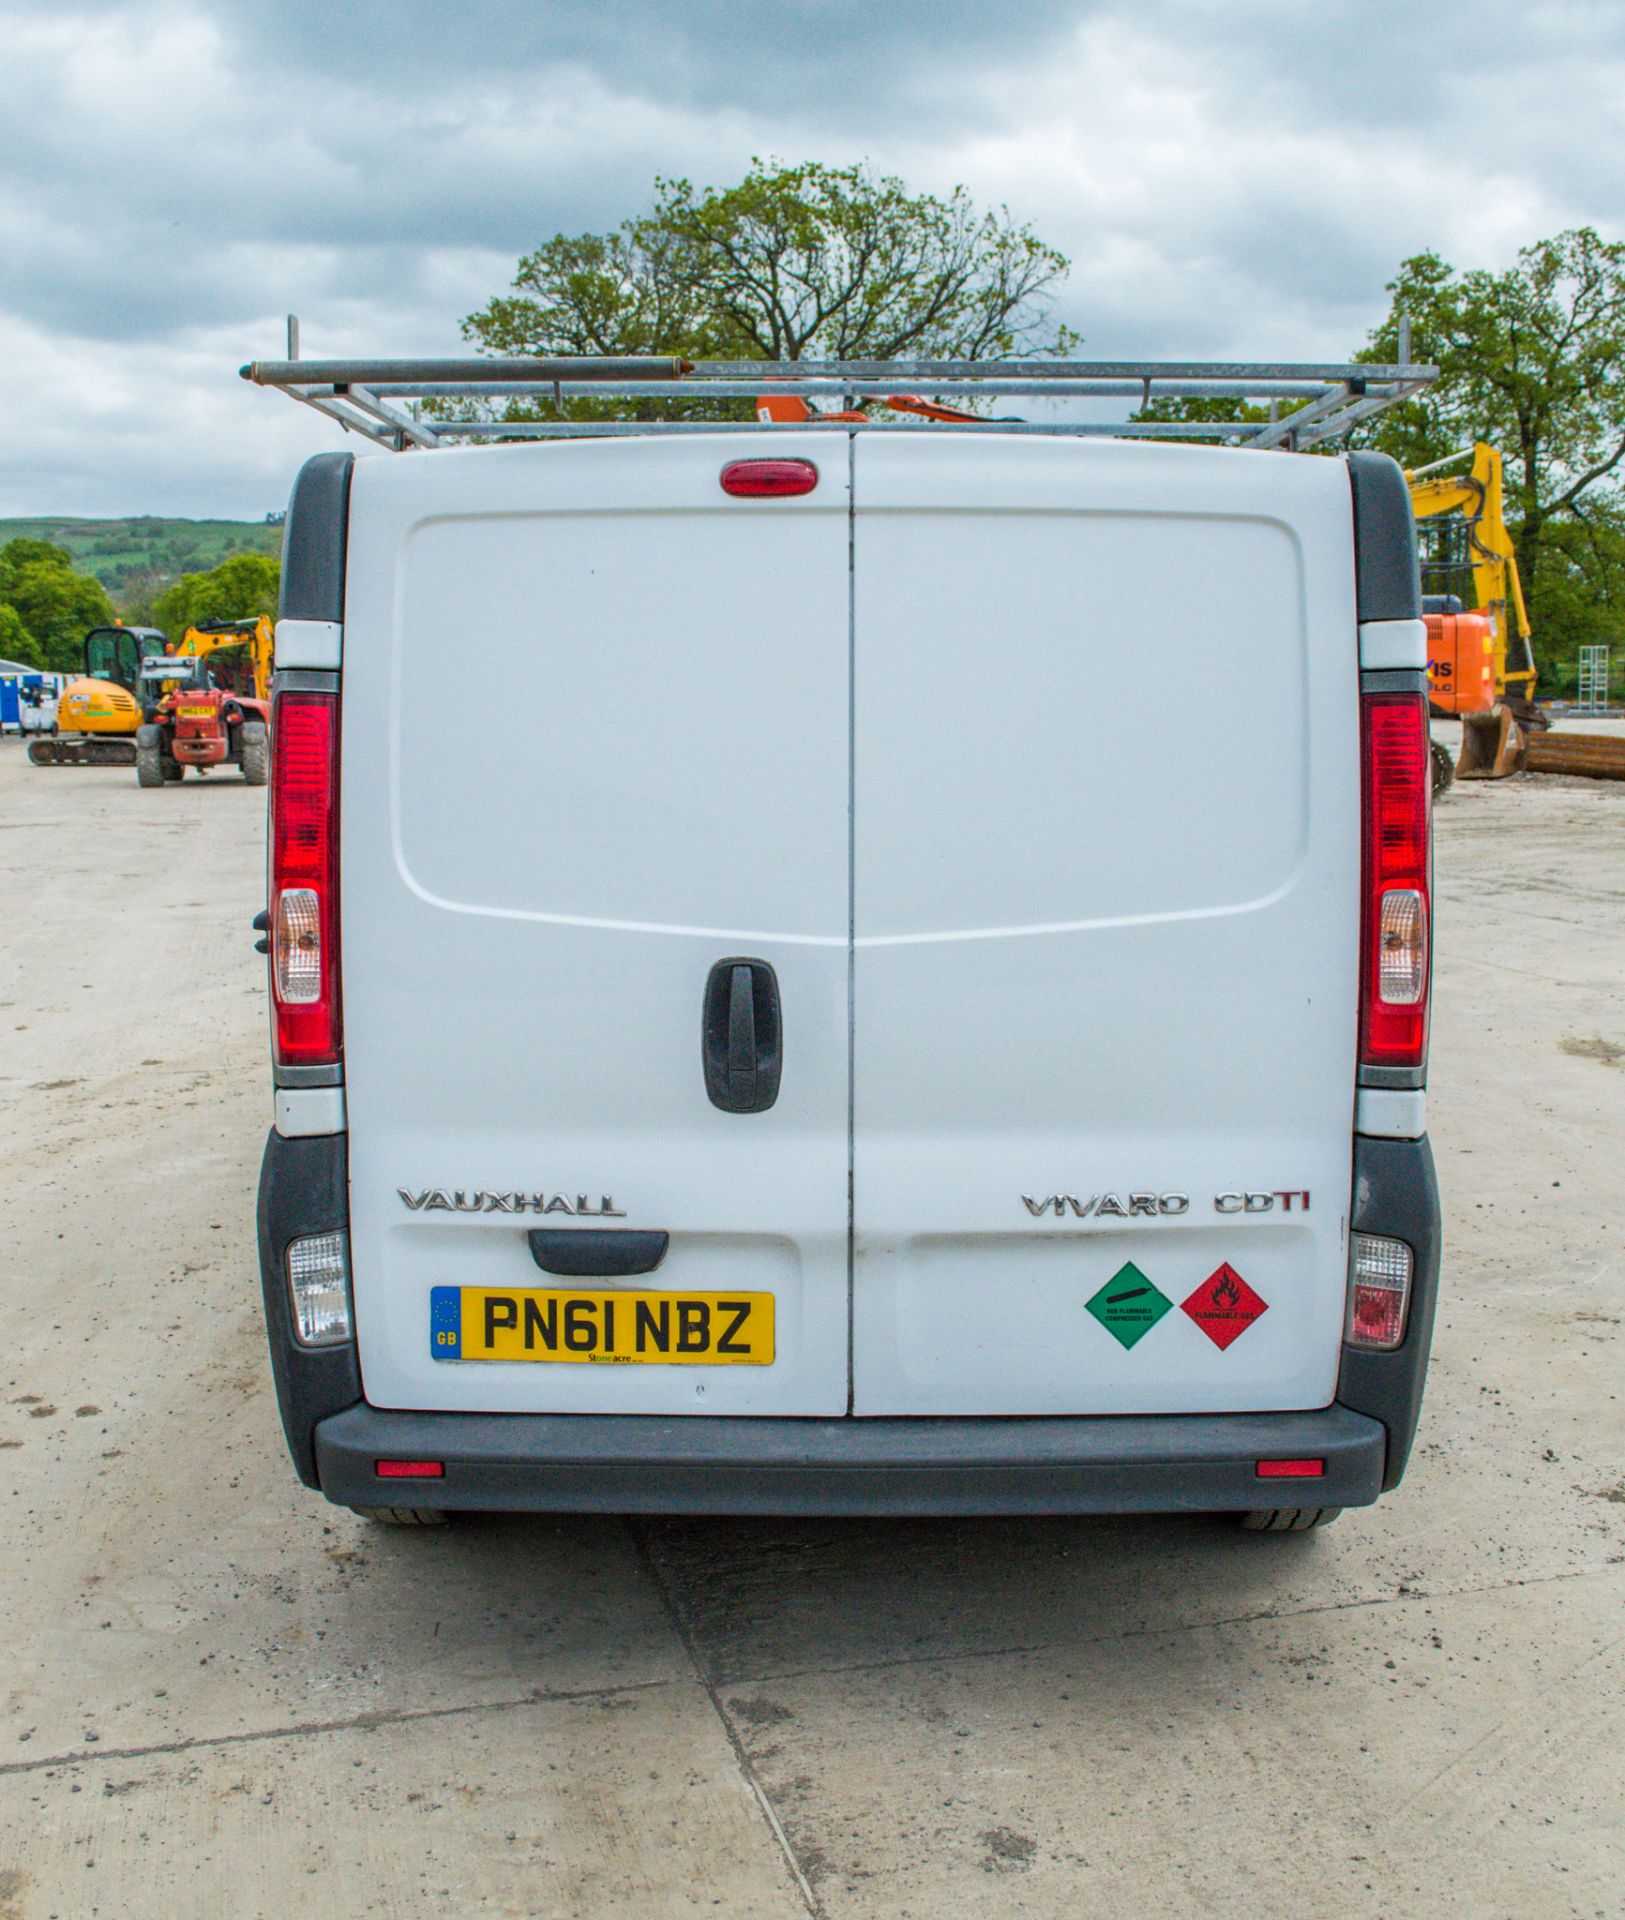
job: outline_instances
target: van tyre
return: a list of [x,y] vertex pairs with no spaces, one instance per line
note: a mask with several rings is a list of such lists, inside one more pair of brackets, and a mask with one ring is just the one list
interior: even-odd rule
[[353,1507],[352,1511],[379,1524],[400,1527],[432,1527],[448,1524],[449,1514],[442,1510],[403,1507],[393,1508]]
[[1311,1530],[1328,1525],[1339,1517],[1343,1510],[1339,1508],[1324,1507],[1320,1508],[1294,1508],[1248,1511],[1239,1516],[1241,1525],[1245,1530],[1271,1532],[1291,1532]]
[[247,785],[264,787],[269,779],[270,755],[268,731],[263,722],[247,721],[240,728],[242,774]]

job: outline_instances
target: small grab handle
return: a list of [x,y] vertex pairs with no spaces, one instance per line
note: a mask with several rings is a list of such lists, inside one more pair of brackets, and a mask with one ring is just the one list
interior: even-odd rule
[[566,1277],[593,1276],[616,1277],[653,1272],[665,1258],[669,1243],[668,1232],[607,1229],[536,1229],[527,1234],[531,1253],[538,1267],[551,1274]]

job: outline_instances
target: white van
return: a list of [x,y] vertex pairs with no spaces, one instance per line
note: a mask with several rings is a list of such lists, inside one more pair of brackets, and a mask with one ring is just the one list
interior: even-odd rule
[[[1438,1203],[1425,1127],[1430,857],[1425,643],[1407,491],[1391,460],[941,427],[632,434],[306,463],[291,497],[277,640],[269,909],[277,1120],[265,1154],[258,1225],[271,1354],[289,1445],[302,1478],[335,1502],[405,1521],[466,1509],[908,1514],[1214,1510],[1274,1529],[1305,1527],[1398,1484],[1417,1420],[1438,1275]],[[484,692],[475,710],[447,699],[448,667],[468,665]]]

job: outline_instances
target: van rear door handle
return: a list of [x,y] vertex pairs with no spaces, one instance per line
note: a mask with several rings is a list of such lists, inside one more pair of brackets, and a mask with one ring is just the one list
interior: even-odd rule
[[722,1111],[746,1113],[760,1112],[772,1107],[778,1097],[782,1064],[782,1040],[779,989],[774,968],[764,960],[735,957],[717,962],[710,970],[705,989],[702,1026],[702,1053],[707,1097]]
[[552,1275],[568,1277],[627,1276],[652,1272],[663,1262],[670,1239],[667,1231],[537,1229],[528,1232],[529,1249],[538,1267]]

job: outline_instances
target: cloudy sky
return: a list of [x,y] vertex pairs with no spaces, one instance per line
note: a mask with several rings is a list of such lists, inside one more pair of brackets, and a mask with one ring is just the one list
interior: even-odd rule
[[1061,307],[1092,357],[1344,357],[1381,312],[1383,283],[1403,256],[1431,245],[1459,265],[1505,265],[1523,242],[1582,221],[1625,232],[1625,8],[1612,0],[1480,0],[1452,7],[1390,0],[492,0],[0,0],[6,79],[0,143],[0,513],[258,515],[282,504],[298,460],[341,439],[336,427],[235,377],[241,361],[281,355],[285,313],[299,312],[307,355],[458,352],[460,318],[509,281],[517,255],[556,231],[607,228],[646,203],[656,172],[726,185],[755,154],[842,162],[865,157],[918,187],[1006,203],[1074,262]]

